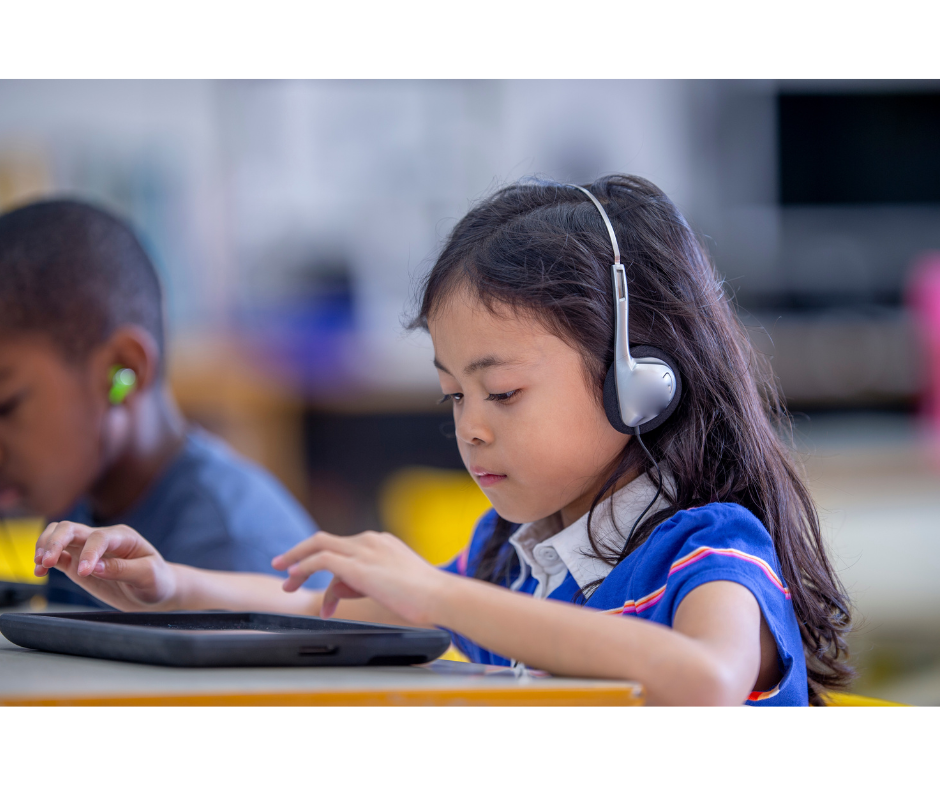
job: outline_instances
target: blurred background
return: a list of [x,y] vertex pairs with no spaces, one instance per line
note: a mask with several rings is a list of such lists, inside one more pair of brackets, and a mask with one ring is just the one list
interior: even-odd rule
[[[164,279],[171,330],[170,368],[173,388],[186,414],[277,474],[326,530],[347,535],[370,527],[394,530],[432,561],[444,562],[460,549],[486,501],[462,469],[433,367],[428,337],[401,331],[416,284],[455,221],[488,190],[529,174],[582,183],[614,170],[646,176],[666,191],[703,236],[760,351],[768,354],[794,417],[794,438],[821,512],[837,567],[856,605],[855,660],[862,674],[855,690],[917,705],[940,702],[940,360],[940,81],[817,81],[0,81],[0,211],[51,193],[95,200],[128,218],[140,232]],[[33,524],[22,524],[0,548],[0,579],[28,579],[16,545],[31,546]]]

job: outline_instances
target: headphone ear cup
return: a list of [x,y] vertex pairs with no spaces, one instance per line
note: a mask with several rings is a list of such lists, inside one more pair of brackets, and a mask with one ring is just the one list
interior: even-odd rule
[[635,432],[633,429],[625,425],[621,417],[614,373],[614,363],[608,369],[604,382],[603,399],[605,412],[612,427],[620,433],[631,435]]
[[[644,434],[662,425],[672,414],[678,406],[682,393],[681,375],[677,364],[672,357],[659,349],[651,346],[635,346],[630,349],[631,355],[635,358],[645,358],[652,357],[664,362],[673,370],[676,390],[672,399],[666,409],[653,419],[639,426],[639,434]],[[635,429],[625,425],[620,415],[619,400],[617,396],[614,365],[608,368],[605,379],[603,396],[605,412],[611,425],[619,432],[630,435],[634,435]]]
[[655,418],[643,424],[639,428],[640,434],[644,434],[662,425],[675,411],[680,401],[682,394],[682,378],[679,366],[673,358],[658,348],[650,346],[633,346],[630,354],[635,358],[654,357],[668,365],[674,373],[675,387],[675,393],[666,409]]

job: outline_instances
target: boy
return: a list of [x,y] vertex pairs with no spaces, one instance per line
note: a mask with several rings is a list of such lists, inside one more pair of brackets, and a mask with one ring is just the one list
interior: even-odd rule
[[[273,573],[271,559],[312,534],[317,526],[272,476],[232,452],[222,441],[185,424],[166,383],[162,295],[155,269],[132,231],[113,215],[75,200],[38,202],[0,216],[0,514],[15,510],[96,526],[123,523],[133,526],[169,560],[209,569]],[[89,604],[92,599],[60,572],[49,574],[49,601]],[[326,585],[326,576],[311,585]]]

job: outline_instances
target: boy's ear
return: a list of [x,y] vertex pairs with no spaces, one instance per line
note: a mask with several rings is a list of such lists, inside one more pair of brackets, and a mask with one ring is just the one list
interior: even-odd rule
[[100,357],[108,392],[112,387],[111,372],[115,367],[132,370],[136,377],[136,382],[132,391],[127,395],[129,400],[138,392],[146,391],[154,386],[158,381],[161,361],[159,347],[150,333],[137,325],[120,326],[105,344]]

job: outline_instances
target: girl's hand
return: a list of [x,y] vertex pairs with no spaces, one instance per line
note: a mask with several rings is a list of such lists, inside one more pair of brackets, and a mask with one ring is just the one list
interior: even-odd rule
[[367,532],[351,537],[339,537],[321,531],[272,561],[274,569],[289,571],[289,576],[283,585],[284,591],[296,591],[313,572],[324,570],[331,571],[335,577],[324,593],[320,614],[325,619],[333,615],[340,600],[366,596],[417,626],[436,624],[433,606],[439,595],[439,589],[447,578],[446,574],[426,562],[397,538],[387,533]]
[[82,588],[113,607],[126,611],[173,609],[178,583],[173,567],[137,532],[125,525],[95,528],[71,522],[49,523],[37,542],[34,575],[44,577],[52,567],[59,569]]

